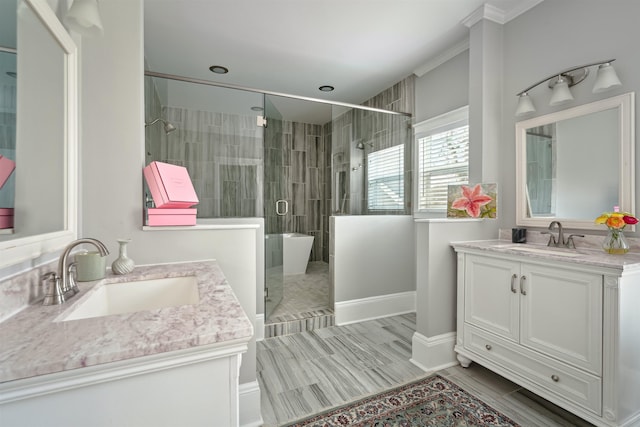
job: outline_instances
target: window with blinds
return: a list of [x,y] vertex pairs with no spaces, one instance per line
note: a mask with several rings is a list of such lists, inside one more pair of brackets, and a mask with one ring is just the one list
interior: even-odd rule
[[367,159],[367,197],[369,210],[404,210],[404,145],[398,145],[389,148],[370,153]]
[[417,211],[445,211],[447,204],[447,193],[449,185],[467,184],[469,173],[469,144],[468,109],[466,108],[441,116],[436,120],[422,125],[420,129],[416,129],[418,165]]

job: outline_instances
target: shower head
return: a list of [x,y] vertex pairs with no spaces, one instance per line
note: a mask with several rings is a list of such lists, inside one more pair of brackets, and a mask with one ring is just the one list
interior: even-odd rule
[[149,123],[145,123],[145,127],[151,126],[152,125],[160,121],[163,123],[164,130],[166,134],[168,134],[176,130],[176,127],[172,124],[165,120],[161,118],[158,118]]
[[361,139],[356,145],[355,147],[356,149],[365,150],[366,147],[365,146],[373,147],[373,144],[370,142],[363,142]]

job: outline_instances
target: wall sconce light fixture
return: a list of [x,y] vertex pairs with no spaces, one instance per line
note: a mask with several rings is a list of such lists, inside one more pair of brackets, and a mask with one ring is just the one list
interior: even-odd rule
[[606,60],[567,69],[537,82],[517,94],[519,98],[515,116],[519,116],[536,111],[535,107],[528,93],[532,89],[539,85],[548,81],[548,86],[553,89],[552,95],[549,104],[553,106],[561,104],[570,101],[574,99],[569,88],[585,80],[589,73],[589,67],[598,66],[597,75],[593,89],[593,93],[598,93],[621,85],[621,82],[611,64],[615,59]]
[[162,122],[164,130],[167,135],[172,132],[176,130],[176,127],[172,124],[165,120],[161,118],[157,118],[149,123],[145,123],[145,128],[150,126],[158,122]]
[[84,36],[101,36],[103,33],[103,28],[99,11],[97,0],[74,0],[73,3],[67,12],[64,18],[64,22],[68,28],[73,30]]

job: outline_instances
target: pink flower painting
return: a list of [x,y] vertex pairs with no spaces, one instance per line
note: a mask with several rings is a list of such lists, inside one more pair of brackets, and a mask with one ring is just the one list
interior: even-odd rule
[[475,186],[465,185],[461,185],[449,186],[447,216],[457,218],[471,217],[472,218],[496,218],[496,184],[476,184]]

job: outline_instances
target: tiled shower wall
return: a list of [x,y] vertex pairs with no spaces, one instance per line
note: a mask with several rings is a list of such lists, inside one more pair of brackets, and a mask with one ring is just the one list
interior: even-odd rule
[[255,116],[244,116],[233,114],[193,110],[186,108],[164,106],[162,116],[176,127],[176,131],[166,135],[162,132],[159,146],[153,154],[153,159],[186,167],[192,180],[199,202],[197,206],[198,216],[203,218],[222,217],[261,217],[263,213],[263,198],[262,193],[263,171],[262,128],[257,126]]
[[[264,137],[264,151],[261,143],[263,129],[256,126],[255,117],[192,110],[185,108],[161,106],[151,79],[146,79],[146,120],[162,117],[174,124],[178,130],[165,136],[160,123],[147,129],[147,161],[158,160],[185,166],[189,171],[200,200],[198,217],[265,217],[268,229],[277,232],[298,232],[313,235],[315,239],[310,261],[329,261],[329,216],[335,213],[360,214],[365,213],[364,182],[364,173],[352,175],[352,168],[364,162],[364,151],[355,149],[355,140],[360,139],[372,142],[375,150],[391,146],[411,133],[410,120],[405,120],[403,126],[397,126],[399,117],[359,110],[350,111],[322,126],[271,119]],[[410,76],[362,104],[383,109],[413,113],[414,99],[414,77]],[[336,173],[342,173],[349,195],[347,199],[332,204]],[[289,213],[284,216],[275,215],[275,202],[281,199],[289,201]],[[407,163],[405,184],[411,186],[411,149],[406,148]],[[411,188],[407,186],[405,193],[410,201]]]
[[[323,260],[322,250],[324,233],[322,228],[324,211],[323,203],[324,197],[325,168],[324,164],[325,154],[323,132],[323,127],[319,125],[300,123],[270,118],[265,133],[265,218],[267,230],[274,233],[297,232],[315,236],[310,261]],[[276,215],[276,204],[277,200],[287,200],[289,209],[286,215]]]
[[[353,215],[366,214],[367,201],[365,195],[366,170],[365,165],[365,153],[379,150],[396,145],[401,141],[405,141],[405,197],[406,203],[404,212],[390,212],[394,214],[403,213],[410,214],[412,172],[411,149],[411,121],[409,117],[392,115],[362,110],[350,110],[324,126],[325,146],[332,148],[325,151],[325,198],[324,206],[326,214],[323,218],[323,261],[329,262],[329,216],[333,214],[348,214]],[[412,75],[401,81],[362,104],[371,107],[414,114],[414,76]],[[370,143],[372,147],[366,146],[366,150],[355,149],[355,144],[359,141]],[[342,197],[338,198],[334,191],[341,186],[344,190]]]

